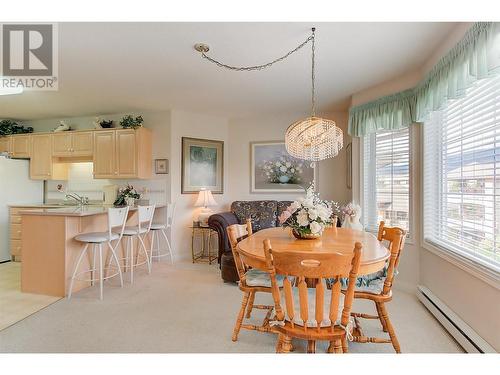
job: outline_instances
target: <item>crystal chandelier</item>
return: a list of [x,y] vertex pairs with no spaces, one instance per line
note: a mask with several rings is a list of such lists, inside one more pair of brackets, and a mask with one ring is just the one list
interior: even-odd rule
[[315,28],[312,28],[312,34],[301,44],[283,56],[263,65],[243,67],[231,66],[220,62],[208,56],[207,53],[210,49],[208,45],[201,43],[196,44],[194,48],[201,53],[202,57],[219,66],[228,69],[238,71],[246,71],[261,70],[269,67],[278,62],[283,60],[303,47],[309,42],[312,41],[312,62],[311,79],[312,83],[311,112],[311,116],[305,119],[297,121],[288,127],[285,134],[285,145],[288,152],[293,157],[314,162],[337,156],[343,145],[343,131],[338,127],[334,121],[315,116]]

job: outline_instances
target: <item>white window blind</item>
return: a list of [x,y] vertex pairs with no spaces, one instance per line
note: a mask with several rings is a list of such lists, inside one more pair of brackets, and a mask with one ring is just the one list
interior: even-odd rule
[[409,128],[400,130],[367,135],[364,139],[364,177],[363,222],[367,230],[376,231],[380,221],[385,221],[387,226],[397,226],[409,231],[410,183],[410,165],[409,161],[410,149]]
[[480,81],[466,93],[463,98],[450,102],[445,109],[432,113],[424,125],[424,185],[424,239],[440,247],[460,254],[496,270],[500,270],[500,76]]

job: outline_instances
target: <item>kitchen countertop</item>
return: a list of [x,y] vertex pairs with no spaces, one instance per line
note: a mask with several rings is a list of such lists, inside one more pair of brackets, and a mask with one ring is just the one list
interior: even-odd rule
[[[55,209],[53,205],[48,208],[41,208],[24,210],[19,212],[20,215],[50,216],[67,216],[80,217],[104,214],[106,214],[108,209],[114,207],[111,205],[97,205],[75,206],[58,206],[57,205]],[[134,211],[138,209],[138,205],[133,207],[130,207],[130,211]],[[155,208],[160,208],[165,207],[165,204],[158,204]]]

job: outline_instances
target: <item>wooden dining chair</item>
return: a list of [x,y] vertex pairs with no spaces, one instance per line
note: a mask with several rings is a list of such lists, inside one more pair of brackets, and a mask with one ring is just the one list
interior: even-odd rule
[[[251,220],[248,218],[246,224],[234,224],[227,227],[228,235],[239,279],[239,288],[243,293],[243,297],[240,310],[237,317],[232,336],[232,341],[237,341],[239,332],[241,328],[263,332],[271,332],[268,323],[272,313],[273,306],[263,305],[254,305],[255,295],[258,292],[271,293],[271,280],[268,273],[261,270],[249,268],[242,260],[237,248],[238,242],[253,234]],[[251,313],[254,308],[259,309],[268,310],[263,322],[260,326],[248,324],[243,324],[244,317],[251,318]]]
[[[359,268],[362,244],[355,242],[353,253],[347,254],[316,254],[312,256],[305,253],[291,252],[277,252],[273,253],[270,240],[266,239],[264,243],[264,249],[266,261],[272,284],[272,294],[275,306],[275,321],[271,323],[279,334],[276,349],[278,353],[289,352],[291,348],[291,338],[297,338],[307,340],[307,353],[314,353],[316,349],[316,341],[330,341],[328,353],[344,353],[348,351],[347,341],[350,336],[351,322],[351,308],[354,292],[354,287]],[[350,282],[345,296],[342,295],[340,278],[348,277]],[[277,273],[284,275],[281,292],[276,276]],[[316,281],[315,288],[307,288],[306,279],[312,279]],[[336,280],[329,290],[326,286],[326,281],[332,279]],[[292,283],[289,277],[294,277],[296,282]],[[281,305],[284,300],[284,310]]]
[[[404,245],[406,233],[403,229],[396,227],[385,227],[385,223],[382,220],[379,225],[378,236],[379,241],[387,241],[389,245],[389,249],[391,253],[386,272],[386,276],[370,282],[368,286],[357,287],[354,293],[354,299],[367,299],[374,302],[377,311],[377,315],[373,315],[353,312],[351,315],[355,318],[355,330],[354,341],[364,343],[392,343],[396,353],[401,353],[400,345],[384,304],[392,300],[392,287],[395,275]],[[383,331],[389,333],[389,339],[364,336],[359,318],[380,320]]]

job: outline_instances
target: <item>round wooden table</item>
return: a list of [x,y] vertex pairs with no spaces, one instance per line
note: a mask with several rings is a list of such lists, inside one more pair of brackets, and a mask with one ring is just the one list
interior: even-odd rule
[[306,254],[323,253],[352,253],[353,251],[355,242],[359,242],[363,245],[360,264],[359,275],[365,275],[381,270],[385,265],[386,260],[390,257],[390,251],[378,241],[376,237],[372,234],[367,232],[345,228],[327,228],[320,239],[314,240],[299,240],[294,238],[290,228],[270,228],[259,231],[238,243],[238,248],[244,262],[250,266],[262,270],[266,270],[265,260],[263,246],[263,240],[270,239],[273,252],[286,251],[302,252]]

